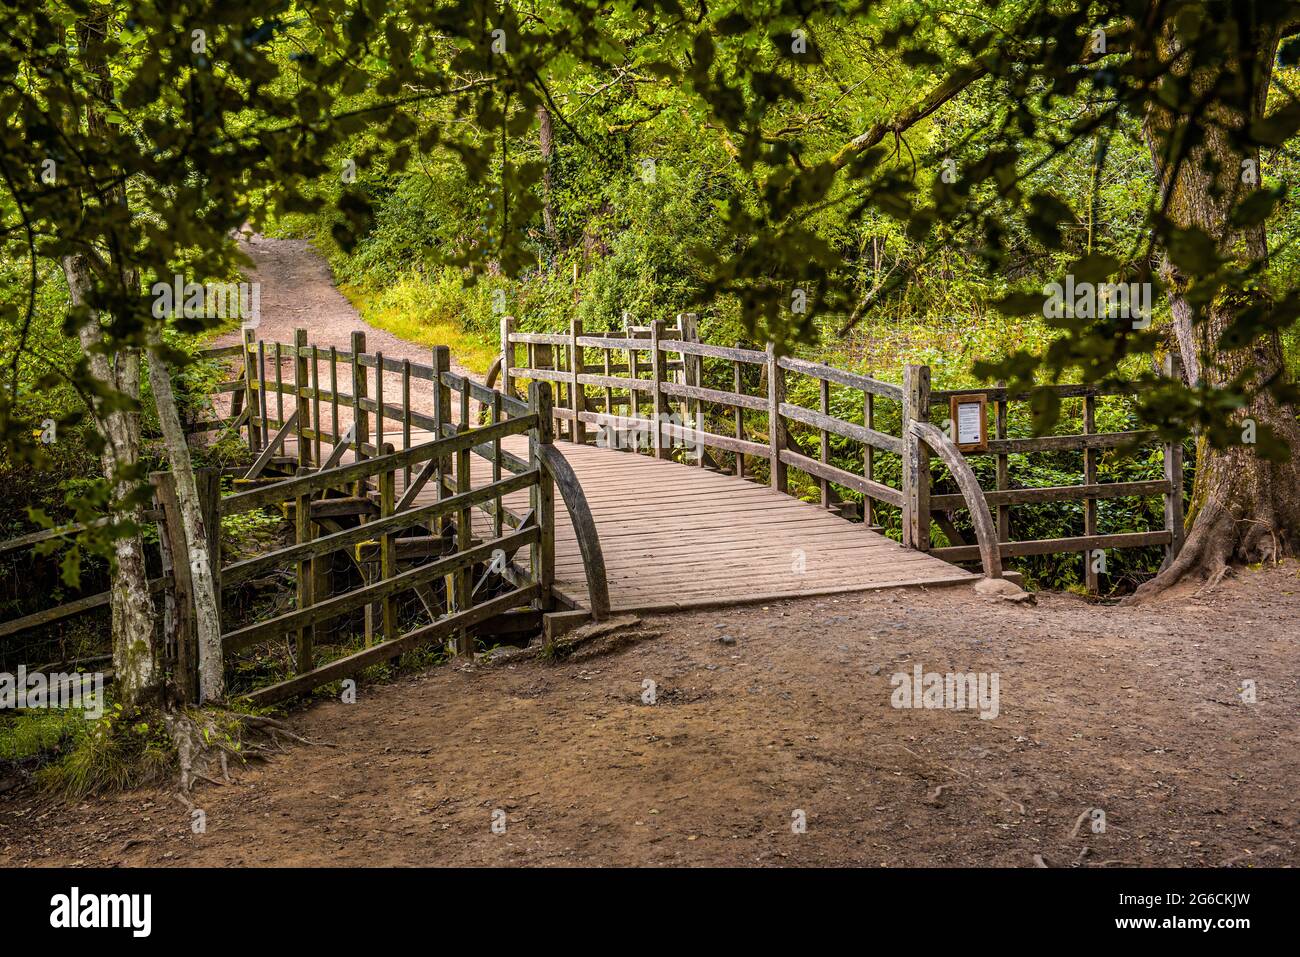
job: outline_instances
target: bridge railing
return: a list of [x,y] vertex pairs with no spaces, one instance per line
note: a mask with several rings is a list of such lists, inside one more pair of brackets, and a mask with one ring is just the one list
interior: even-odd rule
[[[876,452],[902,453],[904,438],[875,429],[875,400],[902,402],[900,387],[831,367],[758,350],[699,342],[693,315],[683,314],[674,329],[657,320],[644,327],[626,326],[623,331],[586,336],[576,320],[567,335],[517,332],[509,316],[503,321],[500,371],[507,394],[518,380],[546,380],[561,387],[554,412],[558,423],[571,423],[568,437],[624,449],[644,449],[665,460],[677,455],[690,464],[722,469],[739,476],[753,475],[749,460],[766,460],[772,487],[788,492],[788,468],[795,467],[818,478],[824,503],[830,508],[835,485],[863,493],[869,514],[874,500],[902,508],[903,491],[875,479]],[[831,383],[860,391],[866,426],[833,416],[825,399]],[[863,443],[865,451],[861,476],[830,463],[826,437],[832,434]],[[787,401],[786,376],[810,376],[820,381],[823,400],[820,409],[808,409]],[[813,426],[823,436],[820,458],[813,458],[789,432],[788,422]],[[709,429],[710,421],[731,426],[726,433]]]
[[[1002,386],[932,392],[927,366],[907,366],[901,386],[823,364],[766,351],[698,342],[694,317],[686,314],[673,329],[661,322],[588,336],[576,320],[567,333],[523,333],[509,316],[502,322],[499,370],[507,395],[520,380],[546,380],[560,388],[554,412],[558,424],[569,424],[569,438],[653,454],[752,478],[747,460],[766,460],[769,483],[779,491],[789,493],[789,468],[808,474],[817,485],[822,506],[846,511],[838,490],[851,490],[862,495],[864,522],[878,530],[883,523],[881,505],[898,509],[904,545],[956,562],[982,560],[987,574],[993,571],[986,548],[966,541],[951,519],[953,511],[972,508],[976,488],[996,520],[997,566],[1005,558],[1076,551],[1084,554],[1087,586],[1098,590],[1098,550],[1158,546],[1175,555],[1183,539],[1181,444],[1158,442],[1153,431],[1098,432],[1095,415],[1099,397],[1134,394],[1133,386],[1043,386],[1058,399],[1083,399],[1083,433],[1076,435],[1009,437],[1009,406],[1029,401],[1029,395],[1009,395]],[[934,493],[930,462],[933,445],[912,425],[943,421],[953,398],[978,397],[994,412],[996,433],[983,448],[952,447],[965,458],[996,457],[996,488],[961,487],[956,493]],[[1083,503],[1083,536],[1019,541],[1011,539],[1010,508],[1015,505],[1077,501]],[[1107,498],[1163,496],[1165,525],[1158,531],[1098,534],[1097,502]],[[1012,474],[1013,455],[1081,451],[1082,484],[1019,489]],[[1160,481],[1098,482],[1098,466],[1104,450],[1132,451],[1153,445],[1162,448],[1165,475]],[[831,460],[832,436],[858,443],[862,451],[862,471],[850,471]],[[787,400],[800,379],[814,382],[818,405],[813,409]],[[933,548],[931,522],[936,522],[950,544]],[[797,432],[818,438],[816,455],[801,446]],[[845,419],[844,408],[861,409],[861,421]],[[710,429],[710,423],[729,423],[728,435]],[[879,468],[886,456],[897,456],[897,467]]]
[[[160,574],[148,586],[167,601],[161,666],[178,701],[196,700],[198,649],[189,569],[195,559],[212,567],[218,592],[292,571],[295,586],[292,608],[223,631],[222,655],[236,657],[254,646],[286,642],[293,647],[293,676],[250,695],[259,702],[277,701],[399,654],[417,643],[448,637],[456,654],[473,651],[472,635],[517,633],[555,608],[555,493],[558,489],[571,518],[583,560],[592,617],[609,616],[608,586],[596,527],[578,478],[553,442],[550,383],[531,382],[527,401],[505,395],[452,371],[447,347],[433,347],[428,365],[366,352],[364,334],[354,334],[349,351],[309,344],[305,330],[297,330],[292,343],[258,341],[249,329],[241,345],[199,353],[203,360],[242,359],[242,377],[217,385],[215,393],[232,395],[229,415],[190,424],[190,433],[233,431],[247,438],[253,464],[223,469],[202,469],[196,475],[210,540],[204,556],[190,556],[181,527],[173,475],[153,473],[156,503],[139,517],[158,522]],[[272,507],[293,519],[293,541],[222,565],[221,519]],[[0,623],[0,636],[37,631],[110,603],[109,592],[100,592]],[[364,609],[365,648],[342,659],[320,664],[316,650],[325,628]],[[0,543],[0,556],[82,534],[88,526],[76,523]],[[396,598],[415,595],[431,622],[405,631]],[[490,570],[513,588],[475,600]],[[527,492],[528,509],[506,507],[505,498]],[[471,456],[490,463],[488,476],[473,473]],[[221,496],[222,479],[233,483],[234,493]],[[474,511],[489,518],[475,528]]]
[[[1105,385],[1043,385],[1034,391],[1049,394],[1057,401],[1080,401],[1082,431],[1076,434],[1012,437],[1007,432],[1013,406],[1031,401],[1031,393],[1012,394],[1003,386],[928,392],[923,399],[929,417],[950,426],[953,400],[978,398],[992,411],[993,431],[984,449],[961,451],[966,458],[992,457],[995,462],[995,487],[982,492],[995,517],[1000,556],[1005,558],[1079,551],[1083,557],[1085,586],[1093,593],[1098,590],[1102,558],[1107,550],[1158,546],[1164,548],[1166,564],[1181,549],[1184,535],[1182,442],[1162,440],[1154,430],[1134,429],[1107,431],[1097,429],[1098,403],[1109,397],[1133,397],[1137,388],[1124,382]],[[1051,539],[1013,540],[1011,536],[1011,507],[1062,502],[1080,502],[1083,514],[1083,535]],[[1103,534],[1098,533],[1098,502],[1123,498],[1162,500],[1163,521],[1160,530]],[[1059,453],[1081,452],[1080,483],[1018,488],[1013,471],[1013,458],[1050,457],[1059,462]],[[1098,481],[1101,458],[1106,453],[1131,456],[1159,453],[1163,477],[1144,481]],[[979,546],[961,541],[945,547],[930,548],[928,525],[918,543],[939,557],[952,561],[967,561],[979,556]],[[928,494],[926,507],[935,516],[966,505],[962,494]],[[1180,376],[1176,356],[1166,357],[1165,376]]]

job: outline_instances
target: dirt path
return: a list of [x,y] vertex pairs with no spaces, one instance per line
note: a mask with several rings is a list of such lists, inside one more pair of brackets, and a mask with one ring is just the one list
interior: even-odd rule
[[[1296,623],[1300,618],[1300,577],[1291,563],[1224,582],[1208,599],[1183,598],[1138,609],[1093,606],[1068,596],[1044,595],[1036,608],[988,602],[963,589],[882,593],[659,618],[647,623],[662,634],[611,655],[553,664],[445,667],[382,686],[362,686],[357,704],[322,700],[290,718],[297,731],[339,747],[301,747],[265,766],[245,770],[232,786],[201,788],[194,800],[207,813],[208,833],[193,835],[187,811],[164,792],[132,793],[67,807],[50,805],[28,790],[0,800],[0,864],[250,865],[262,864],[947,865],[1072,865],[1300,865],[1300,734]],[[891,674],[926,670],[999,672],[999,715],[984,721],[972,710],[910,710],[891,707]],[[1105,833],[1094,833],[1085,811],[1105,811]],[[656,704],[641,701],[647,678],[657,684]],[[793,812],[805,812],[807,833],[792,833]],[[491,832],[495,811],[505,812],[506,833]],[[1243,702],[1241,688],[1254,680],[1257,702]]]
[[[431,348],[404,340],[364,322],[352,304],[336,287],[328,264],[307,240],[273,239],[255,235],[243,247],[255,265],[247,274],[248,281],[260,283],[261,319],[256,331],[257,338],[271,342],[293,343],[295,329],[306,328],[309,342],[324,348],[350,349],[352,332],[365,332],[367,353],[382,353],[384,357],[430,365]],[[432,416],[432,390],[428,382],[419,381],[412,384],[412,408]],[[385,400],[393,404],[401,394],[401,377],[395,373],[384,374]],[[216,347],[240,344],[242,335],[237,331],[224,334],[212,343]],[[457,362],[455,353],[451,354],[451,371],[482,380]],[[281,367],[285,382],[293,381],[292,359],[283,359]],[[351,410],[345,407],[340,410],[340,420],[344,429],[351,423]],[[228,414],[229,397],[221,397],[218,412]],[[328,366],[323,361],[320,368],[323,387],[327,384]],[[285,398],[285,410],[293,410],[292,397]],[[268,354],[268,378],[274,374]],[[341,390],[351,392],[350,385],[343,384]],[[346,374],[346,366],[340,365],[340,375]]]

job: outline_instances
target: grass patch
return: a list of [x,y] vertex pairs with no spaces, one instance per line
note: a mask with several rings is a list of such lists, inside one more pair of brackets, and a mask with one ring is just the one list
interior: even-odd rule
[[445,345],[449,347],[453,361],[482,377],[499,353],[499,344],[467,331],[458,320],[464,294],[459,282],[450,283],[445,280],[430,282],[417,273],[409,273],[387,289],[373,291],[350,285],[340,285],[340,290],[361,314],[367,323],[408,341],[428,346]]
[[68,799],[135,788],[160,782],[172,774],[177,766],[174,747],[158,714],[138,713],[127,717],[120,704],[115,704],[97,721],[82,722],[86,727],[74,736],[62,758],[37,772],[37,781],[44,789]]
[[35,780],[43,790],[67,799],[143,786],[165,780],[177,767],[174,747],[157,712],[137,712],[127,715],[121,704],[111,704],[100,719],[87,720],[81,710],[41,710],[18,714],[0,724],[0,762],[35,766]]

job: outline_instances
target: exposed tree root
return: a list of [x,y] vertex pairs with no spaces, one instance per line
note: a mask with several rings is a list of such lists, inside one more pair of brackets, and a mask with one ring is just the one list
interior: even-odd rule
[[[167,712],[163,719],[176,750],[180,772],[178,797],[185,805],[190,803],[185,796],[199,780],[218,787],[230,782],[230,758],[235,759],[241,766],[251,760],[266,760],[269,754],[288,753],[280,739],[310,746],[336,747],[328,742],[314,741],[292,732],[284,723],[272,718],[211,709]],[[263,741],[253,740],[253,734],[262,736]]]
[[1158,597],[1176,585],[1188,580],[1205,581],[1202,592],[1214,587],[1227,575],[1236,535],[1236,524],[1226,510],[1215,504],[1208,504],[1176,558],[1155,577],[1142,584],[1123,604],[1140,604]]
[[1232,573],[1233,563],[1280,562],[1287,552],[1292,537],[1286,533],[1291,524],[1288,517],[1295,506],[1266,499],[1256,504],[1256,517],[1239,517],[1242,508],[1234,509],[1224,504],[1221,496],[1206,501],[1178,556],[1154,578],[1142,584],[1123,604],[1140,604],[1159,597],[1177,585],[1189,582],[1201,582],[1196,597],[1206,595]]

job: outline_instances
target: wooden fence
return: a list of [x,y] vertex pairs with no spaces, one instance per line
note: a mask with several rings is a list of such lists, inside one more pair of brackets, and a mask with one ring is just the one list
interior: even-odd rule
[[[554,441],[551,385],[533,382],[526,402],[451,373],[448,349],[435,346],[428,365],[366,353],[364,335],[357,333],[348,351],[311,345],[301,329],[292,344],[254,340],[248,332],[242,345],[201,353],[202,359],[242,358],[242,376],[219,385],[217,392],[232,395],[230,415],[189,424],[190,434],[234,431],[246,436],[254,462],[237,468],[199,470],[196,476],[209,534],[208,555],[220,593],[276,569],[293,568],[296,584],[292,609],[222,632],[222,652],[227,658],[266,641],[288,639],[294,646],[294,675],[247,696],[259,704],[282,700],[393,657],[421,643],[445,640],[456,654],[472,653],[475,636],[509,635],[538,628],[554,606],[555,489],[569,510],[587,570],[592,616],[608,616],[608,592],[599,541],[582,489]],[[154,473],[155,506],[144,514],[159,524],[161,574],[149,584],[165,597],[160,665],[170,675],[169,690],[180,702],[196,701],[199,652],[189,570],[193,561],[182,536],[173,475]],[[220,519],[270,507],[293,516],[294,542],[232,563],[222,563]],[[360,612],[364,614],[364,648],[344,657],[320,663],[317,633],[333,620]],[[109,603],[106,591],[0,625],[0,635],[17,634]],[[406,592],[417,596],[430,622],[404,631],[395,599]],[[78,533],[86,526],[67,526],[0,543],[1,553]],[[344,556],[362,584],[340,589],[326,572],[334,556]],[[490,572],[509,586],[489,598],[477,597]],[[412,383],[425,383],[431,415],[412,402]],[[385,399],[385,372],[398,374],[400,402]],[[501,444],[512,436],[527,439],[527,457],[511,453]],[[505,497],[527,492],[527,511],[506,508]],[[476,488],[472,457],[488,462]],[[472,517],[475,510],[488,517],[477,533]],[[222,478],[233,481],[234,493],[221,495]]]
[[[567,334],[520,333],[510,318],[502,322],[501,357],[496,366],[508,395],[517,380],[546,380],[562,388],[553,413],[575,441],[588,441],[588,425],[595,425],[597,444],[616,432],[648,434],[650,454],[672,458],[674,440],[693,446],[682,461],[752,478],[751,460],[765,460],[771,487],[788,494],[790,468],[808,474],[818,487],[822,506],[844,510],[837,491],[844,488],[863,495],[863,521],[879,530],[877,510],[882,505],[899,509],[904,544],[954,562],[981,561],[986,574],[1000,575],[1003,558],[1078,551],[1084,554],[1087,586],[1096,591],[1095,550],[1158,546],[1175,555],[1183,539],[1181,444],[1160,442],[1154,431],[1097,432],[1094,413],[1100,396],[1131,394],[1132,388],[1072,385],[1042,387],[1061,399],[1083,399],[1083,433],[1035,437],[1008,437],[1008,407],[1030,399],[998,387],[945,391],[932,391],[928,366],[906,366],[901,386],[823,364],[765,351],[700,343],[693,316],[681,316],[675,329],[656,319],[647,326],[588,336],[576,321]],[[1081,500],[1084,508],[1084,535],[1050,540],[1012,541],[1009,509],[1016,505]],[[1161,496],[1164,501],[1164,527],[1158,531],[1099,535],[1096,504],[1098,500],[1128,496]],[[1082,451],[1081,484],[1038,488],[1016,488],[1010,465],[1010,455]],[[995,434],[981,450],[960,449],[935,423],[945,422],[952,397],[979,396],[993,413]],[[1153,481],[1098,483],[1098,457],[1104,449],[1137,449],[1159,445],[1164,457],[1164,477]],[[861,471],[850,471],[830,461],[832,435],[861,444]],[[996,488],[982,490],[968,462],[981,454],[996,457]],[[863,417],[859,423],[832,414],[832,389],[847,390]],[[816,384],[817,408],[788,402],[790,387],[799,376]],[[942,459],[959,491],[934,493],[931,456]],[[891,486],[876,472],[881,455],[901,457],[900,480]],[[956,509],[970,510],[977,542],[967,543],[949,517]],[[818,437],[816,455],[801,446],[794,430]],[[951,544],[933,547],[931,520],[940,526]],[[878,428],[878,417],[887,409],[897,431]],[[727,434],[709,430],[709,423],[727,423]]]

